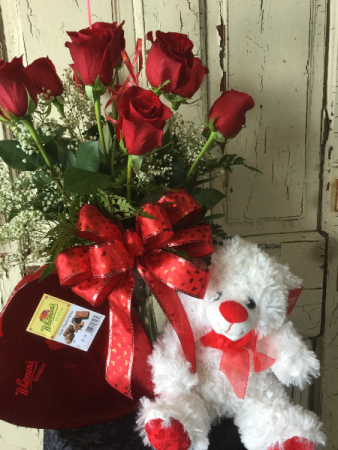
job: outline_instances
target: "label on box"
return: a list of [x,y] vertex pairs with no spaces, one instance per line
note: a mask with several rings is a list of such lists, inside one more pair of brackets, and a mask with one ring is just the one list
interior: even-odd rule
[[28,326],[26,331],[33,333],[48,339],[86,351],[88,350],[93,340],[105,317],[104,315],[98,313],[57,298],[47,294],[44,294]]

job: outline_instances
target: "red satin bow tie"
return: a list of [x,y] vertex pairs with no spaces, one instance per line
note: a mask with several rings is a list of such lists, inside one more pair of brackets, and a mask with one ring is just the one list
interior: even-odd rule
[[200,339],[203,345],[221,350],[223,353],[219,369],[227,378],[232,386],[238,398],[244,399],[246,392],[250,366],[250,349],[253,353],[253,359],[254,371],[257,373],[265,370],[272,366],[276,360],[257,351],[256,347],[257,335],[252,331],[237,341],[232,341],[224,336],[218,334],[213,330]]
[[157,300],[180,339],[185,356],[191,364],[191,371],[196,372],[195,350],[193,334],[184,309],[177,294],[176,290],[201,299],[204,298],[210,276],[209,270],[191,263],[181,257],[162,249],[167,247],[186,251],[190,257],[202,257],[210,255],[213,250],[211,226],[203,224],[181,229],[174,234],[173,227],[182,222],[189,223],[200,215],[202,210],[199,204],[185,190],[167,194],[156,203],[145,204],[142,210],[157,220],[136,216],[136,231],[128,228],[124,234],[95,207],[87,204],[80,209],[76,232],[82,238],[96,242],[98,244],[75,247],[61,253],[55,262],[61,285],[72,286],[72,290],[94,306],[98,306],[108,296],[110,308],[110,322],[109,345],[106,367],[106,380],[122,393],[132,398],[131,387],[131,377],[134,349],[134,339],[131,318],[131,301],[135,283],[133,270],[135,266]]

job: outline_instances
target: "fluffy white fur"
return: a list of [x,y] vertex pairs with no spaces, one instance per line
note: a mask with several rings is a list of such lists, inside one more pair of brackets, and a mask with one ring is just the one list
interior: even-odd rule
[[[301,280],[290,273],[289,268],[280,264],[260,250],[257,246],[235,237],[216,250],[213,256],[211,280],[205,297],[202,301],[180,293],[180,297],[188,316],[195,338],[197,365],[197,374],[192,374],[183,354],[180,342],[171,326],[166,324],[163,335],[158,338],[148,362],[151,366],[156,397],[154,401],[142,398],[138,419],[138,428],[145,444],[151,446],[144,428],[144,424],[155,418],[162,418],[165,426],[169,426],[171,417],[179,420],[187,431],[191,440],[191,450],[206,450],[208,446],[208,434],[211,424],[223,416],[232,417],[239,428],[241,439],[248,450],[267,450],[271,445],[280,444],[294,436],[304,437],[318,444],[325,444],[325,437],[321,430],[321,423],[316,415],[290,403],[282,383],[287,386],[294,385],[302,388],[319,374],[319,363],[314,353],[308,349],[286,316],[288,290],[301,286]],[[223,351],[204,346],[199,339],[213,329],[235,341],[252,329],[258,334],[257,348],[269,351],[276,361],[270,369],[256,374],[251,365],[246,394],[244,400],[238,398],[226,377],[219,369]],[[234,300],[248,310],[248,319],[242,324],[234,324],[229,331],[229,324],[219,312],[219,305],[226,300]],[[247,307],[253,299],[257,305],[254,309]]]

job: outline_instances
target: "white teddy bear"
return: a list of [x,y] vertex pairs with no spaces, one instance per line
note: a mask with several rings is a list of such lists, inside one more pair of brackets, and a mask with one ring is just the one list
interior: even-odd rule
[[152,370],[155,399],[142,398],[138,419],[138,428],[145,444],[160,450],[206,450],[209,444],[208,435],[212,423],[223,417],[232,417],[239,430],[242,442],[248,450],[314,450],[318,444],[325,444],[325,436],[321,430],[322,424],[315,414],[291,403],[282,385],[303,387],[319,374],[320,365],[314,353],[308,349],[286,316],[289,291],[301,287],[301,280],[290,273],[289,268],[278,263],[255,245],[236,237],[227,241],[215,251],[212,261],[210,283],[205,297],[202,301],[183,294],[179,294],[193,331],[196,351],[197,372],[192,375],[189,364],[185,359],[179,339],[170,324],[166,323],[164,333],[157,340],[149,360]]

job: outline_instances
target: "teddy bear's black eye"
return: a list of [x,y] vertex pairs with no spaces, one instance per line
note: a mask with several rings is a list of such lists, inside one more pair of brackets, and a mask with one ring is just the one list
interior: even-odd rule
[[248,298],[247,307],[250,309],[254,309],[256,307],[256,303],[252,298]]
[[221,297],[222,296],[222,292],[218,292],[215,294],[217,294],[214,299],[214,301],[218,301]]

